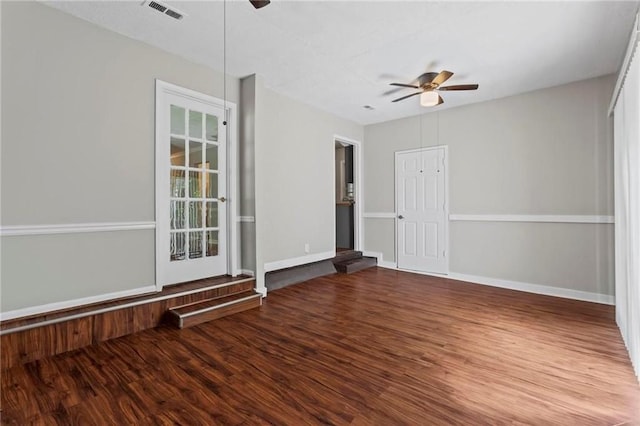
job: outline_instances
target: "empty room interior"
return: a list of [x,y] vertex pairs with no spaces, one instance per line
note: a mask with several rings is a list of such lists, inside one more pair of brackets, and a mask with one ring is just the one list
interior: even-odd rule
[[0,2],[0,192],[0,424],[12,424],[501,425],[638,425],[640,421],[640,1],[288,1],[284,0],[152,1],[4,1]]

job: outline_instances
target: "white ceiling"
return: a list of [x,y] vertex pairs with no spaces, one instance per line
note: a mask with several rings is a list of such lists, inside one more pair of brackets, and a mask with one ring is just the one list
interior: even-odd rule
[[[411,89],[395,89],[388,85],[392,82],[410,82],[423,72],[449,70],[456,73],[446,84],[478,83],[480,87],[476,92],[443,92],[445,103],[434,110],[493,99],[616,72],[620,66],[639,1],[476,2],[436,1],[273,1],[266,7],[256,11],[247,0],[228,0],[227,5],[227,73],[239,77],[259,73],[270,89],[362,124],[369,124],[426,112],[417,96],[398,103],[391,103],[392,99],[411,93]],[[219,70],[223,69],[223,2],[163,1],[188,15],[178,22],[137,1],[103,2],[88,1],[47,2],[51,6],[117,32]],[[365,110],[364,105],[374,106],[374,110]]]

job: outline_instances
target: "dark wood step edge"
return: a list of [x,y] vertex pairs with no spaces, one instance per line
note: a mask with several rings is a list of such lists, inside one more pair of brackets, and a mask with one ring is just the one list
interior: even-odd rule
[[250,301],[257,298],[261,298],[263,296],[259,293],[256,293],[249,296],[243,298],[237,299],[222,303],[195,311],[184,314],[180,314],[174,310],[175,308],[170,309],[169,311],[172,315],[176,316],[179,322],[179,328],[183,328],[183,320],[186,318],[205,313],[226,307],[245,302]]
[[[161,301],[207,291],[239,284],[246,282],[255,280],[255,276],[238,280],[220,284],[203,287],[186,291],[173,293],[151,298],[98,309],[47,320],[6,329],[0,331],[0,336],[4,335],[28,330],[44,326],[47,326],[59,323],[82,318],[89,316],[102,314],[118,310]],[[257,296],[262,296],[258,292]]]

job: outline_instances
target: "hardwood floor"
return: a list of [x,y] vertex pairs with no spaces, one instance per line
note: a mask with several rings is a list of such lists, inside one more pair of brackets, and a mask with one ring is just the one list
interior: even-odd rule
[[609,306],[553,298],[382,269],[374,268],[349,275],[335,275],[274,291],[260,308],[183,330],[163,328],[149,330],[2,371],[2,424],[243,424],[430,425],[453,424],[628,425],[640,423],[640,391]]

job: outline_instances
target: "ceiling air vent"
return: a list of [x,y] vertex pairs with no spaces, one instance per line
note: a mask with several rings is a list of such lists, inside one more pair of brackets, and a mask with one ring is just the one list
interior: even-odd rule
[[185,16],[185,14],[175,9],[171,8],[166,5],[156,1],[146,1],[145,4],[159,12],[169,16],[175,19],[180,20]]

